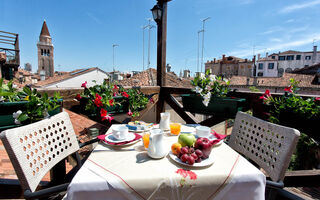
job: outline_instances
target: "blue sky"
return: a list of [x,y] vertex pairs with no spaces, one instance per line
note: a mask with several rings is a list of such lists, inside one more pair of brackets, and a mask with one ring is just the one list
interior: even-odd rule
[[[150,10],[157,0],[61,0],[51,1],[29,0],[0,0],[0,30],[18,33],[20,38],[21,66],[28,62],[32,64],[34,72],[37,68],[37,51],[36,47],[44,18],[46,20],[54,45],[54,60],[55,70],[68,71],[80,68],[93,67],[98,67],[106,71],[111,71],[113,66],[112,53],[112,44],[119,44],[115,49],[115,61],[116,69],[121,71],[142,70],[142,26],[148,24],[147,18],[152,18]],[[320,0],[209,0],[172,0],[168,5],[167,52],[167,63],[171,64],[173,70],[177,73],[184,69],[190,69],[193,74],[197,69],[198,31],[202,29],[202,18],[211,17],[206,21],[205,30],[204,61],[219,58],[223,54],[252,59],[253,52],[262,54],[288,50],[312,51],[313,42],[319,46],[320,42]],[[156,29],[151,29],[150,67],[156,68]],[[145,69],[147,65],[147,51],[148,33],[146,29],[145,34]]]

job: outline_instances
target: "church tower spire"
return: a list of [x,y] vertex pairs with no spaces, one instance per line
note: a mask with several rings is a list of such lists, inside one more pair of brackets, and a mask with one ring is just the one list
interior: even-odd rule
[[52,43],[52,39],[49,32],[47,25],[45,20],[44,20],[39,38],[39,42],[37,43],[38,53],[38,74],[43,74],[44,72],[46,77],[50,76],[51,78],[54,74],[54,59],[53,52],[54,48]]

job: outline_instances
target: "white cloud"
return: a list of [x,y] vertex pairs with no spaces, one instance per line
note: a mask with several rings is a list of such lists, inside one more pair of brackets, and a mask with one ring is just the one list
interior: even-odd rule
[[266,35],[270,34],[284,30],[282,27],[271,27],[270,29],[260,33],[258,34],[262,35]]
[[285,7],[281,10],[279,10],[279,13],[288,13],[298,10],[311,7],[316,5],[320,4],[320,0],[316,0],[312,1],[306,1],[303,3],[295,4]]
[[86,12],[86,15],[94,21],[99,24],[103,24],[101,20],[96,17],[91,13],[90,12]]
[[[257,50],[255,50],[255,54],[261,53],[260,54],[265,52],[265,49],[268,49],[269,53],[271,51],[277,52],[275,51],[282,51],[296,48],[304,45],[311,44],[312,44],[313,40],[320,40],[320,33],[316,33],[318,34],[312,34],[305,36],[301,39],[299,39],[292,41],[284,41],[278,42],[276,43],[275,41],[270,43],[270,44],[265,45],[265,48],[261,49],[257,48]],[[228,51],[228,55],[231,55],[239,57],[243,57],[252,56],[253,54],[253,50],[251,49],[245,49],[241,50],[237,50],[229,52]]]
[[269,41],[272,42],[282,42],[283,40],[279,38],[270,38]]

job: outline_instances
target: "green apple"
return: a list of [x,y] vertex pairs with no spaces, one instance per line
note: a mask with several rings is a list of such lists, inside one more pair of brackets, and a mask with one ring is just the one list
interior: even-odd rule
[[180,134],[178,138],[178,143],[179,143],[183,146],[181,147],[187,146],[191,146],[189,147],[193,146],[196,140],[195,136],[191,133],[182,133],[184,134]]

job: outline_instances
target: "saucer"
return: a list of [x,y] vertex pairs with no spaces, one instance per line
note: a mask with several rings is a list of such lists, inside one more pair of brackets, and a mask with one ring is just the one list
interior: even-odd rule
[[109,142],[114,143],[118,143],[130,141],[134,139],[135,139],[136,135],[135,137],[135,134],[131,133],[128,133],[126,138],[122,139],[121,140],[116,138],[111,134],[107,135],[105,138],[106,141]]

